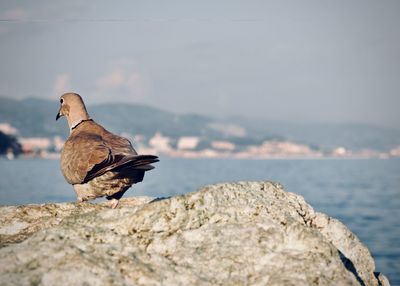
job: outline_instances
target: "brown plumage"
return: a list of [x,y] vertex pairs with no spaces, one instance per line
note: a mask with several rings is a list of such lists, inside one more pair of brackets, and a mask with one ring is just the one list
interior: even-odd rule
[[63,148],[61,155],[61,170],[67,182],[73,185],[78,201],[85,201],[105,196],[109,199],[113,199],[113,207],[117,206],[119,200],[128,188],[134,184],[142,181],[145,172],[154,168],[151,164],[158,161],[157,156],[149,155],[138,155],[128,139],[116,135],[108,131],[91,119],[88,114],[82,99],[78,94],[72,93],[67,93],[61,96],[60,101],[61,106],[56,119],[62,116],[66,116],[70,130],[70,134]]

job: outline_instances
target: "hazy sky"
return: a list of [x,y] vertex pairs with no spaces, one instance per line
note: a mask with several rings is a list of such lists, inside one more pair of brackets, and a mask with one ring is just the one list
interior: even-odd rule
[[33,96],[56,99],[65,91],[77,91],[90,103],[116,101],[142,103],[173,111],[217,115],[237,115],[303,122],[361,122],[396,127],[400,126],[400,1],[281,1],[96,1],[3,1],[0,6],[0,94],[16,98]]

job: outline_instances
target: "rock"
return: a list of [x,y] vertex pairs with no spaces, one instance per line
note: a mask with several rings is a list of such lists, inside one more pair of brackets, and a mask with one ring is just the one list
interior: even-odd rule
[[[0,247],[3,247],[9,244],[20,242],[40,230],[52,227],[62,222],[65,218],[101,210],[108,210],[110,207],[105,204],[94,204],[84,203],[80,204],[72,203],[61,203],[59,204],[25,205],[26,206],[12,206],[0,207]],[[152,198],[146,197],[136,197],[126,201],[123,203],[125,207],[133,207],[147,203],[152,200]]]
[[196,192],[166,199],[136,198],[122,199],[118,209],[111,209],[103,204],[85,204],[67,203],[0,208],[0,272],[0,285],[6,285],[192,285],[389,285],[387,279],[382,273],[374,275],[375,267],[374,262],[367,248],[340,221],[314,211],[300,196],[284,191],[282,186],[269,182],[242,182],[207,186]]

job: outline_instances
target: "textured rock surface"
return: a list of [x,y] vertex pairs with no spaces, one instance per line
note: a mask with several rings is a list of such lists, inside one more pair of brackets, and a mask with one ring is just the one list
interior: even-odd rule
[[380,285],[389,285],[383,274],[374,274],[374,262],[367,248],[340,222],[323,214],[314,212],[301,196],[286,192],[279,185],[268,182],[240,182],[242,183],[210,185],[192,194],[160,200],[142,197],[122,200],[119,209],[113,210],[102,204],[95,205],[69,203],[0,208],[0,275],[0,285],[217,285]]

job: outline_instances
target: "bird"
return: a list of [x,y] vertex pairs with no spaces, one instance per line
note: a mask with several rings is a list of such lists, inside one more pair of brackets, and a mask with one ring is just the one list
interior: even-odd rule
[[109,200],[113,209],[117,207],[120,199],[131,186],[142,181],[144,177],[145,172],[155,168],[151,164],[159,161],[158,157],[154,155],[139,155],[133,147],[129,140],[110,132],[90,118],[82,98],[79,94],[71,92],[63,94],[60,98],[60,107],[56,117],[56,120],[63,116],[66,118],[70,131],[69,137],[64,144],[61,153],[60,165],[62,173],[66,181],[73,186],[78,202],[84,202],[105,196]]

